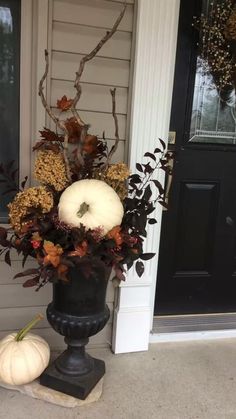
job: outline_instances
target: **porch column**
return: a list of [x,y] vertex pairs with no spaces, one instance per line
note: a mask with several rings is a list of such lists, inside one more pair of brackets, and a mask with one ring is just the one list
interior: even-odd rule
[[[132,97],[130,144],[129,156],[131,169],[134,173],[136,162],[142,162],[143,155],[147,151],[152,152],[158,144],[158,137],[167,140],[170,116],[174,73],[180,0],[137,0],[137,21],[135,55],[134,73]],[[133,269],[128,273],[127,281],[120,285],[117,295],[117,302],[114,313],[113,337],[112,348],[115,353],[121,353],[147,350],[149,345],[149,336],[152,328],[159,244],[162,209],[159,205],[153,215],[159,223],[148,227],[148,238],[145,244],[144,252],[156,252],[156,257],[145,263],[145,272],[140,279]],[[159,179],[162,183],[164,179],[163,173],[159,173]]]

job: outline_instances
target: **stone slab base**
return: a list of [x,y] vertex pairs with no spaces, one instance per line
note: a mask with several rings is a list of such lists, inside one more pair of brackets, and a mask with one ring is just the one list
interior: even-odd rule
[[81,400],[57,391],[48,388],[44,386],[40,385],[39,381],[36,380],[28,384],[24,385],[16,386],[10,385],[0,382],[0,386],[6,389],[13,390],[17,391],[25,395],[48,402],[54,404],[64,407],[68,407],[69,408],[83,406],[95,402],[99,400],[101,396],[103,388],[103,377],[94,388],[85,400]]

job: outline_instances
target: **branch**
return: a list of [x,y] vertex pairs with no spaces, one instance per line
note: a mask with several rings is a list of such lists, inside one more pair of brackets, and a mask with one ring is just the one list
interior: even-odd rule
[[53,120],[56,125],[60,127],[64,132],[64,128],[61,125],[59,120],[50,107],[47,102],[44,93],[44,89],[43,85],[48,75],[49,67],[49,59],[48,52],[49,51],[45,50],[45,63],[46,63],[45,67],[45,71],[39,83],[38,92],[39,95],[41,99],[43,105],[50,118]]
[[116,88],[112,89],[110,89],[110,91],[112,98],[112,114],[114,119],[115,129],[115,143],[112,147],[108,155],[107,159],[106,166],[109,164],[111,159],[113,155],[116,151],[118,146],[119,140],[120,142],[119,133],[118,120],[116,112],[116,96],[115,98],[116,92]]
[[79,69],[76,73],[76,77],[75,81],[74,86],[77,91],[76,95],[75,95],[71,109],[73,113],[77,118],[77,120],[81,126],[85,125],[85,124],[81,119],[78,114],[76,110],[76,106],[80,98],[82,93],[82,89],[80,83],[81,77],[83,73],[86,62],[87,62],[94,58],[99,51],[102,47],[113,35],[116,31],[124,15],[126,8],[126,1],[124,5],[124,6],[119,16],[115,22],[111,30],[106,32],[104,36],[92,51],[81,59],[79,67]]
[[108,154],[106,162],[105,162],[101,168],[102,169],[106,169],[110,162],[112,157],[116,151],[118,147],[118,144],[120,140],[119,135],[119,131],[118,120],[116,112],[116,88],[112,89],[110,89],[110,91],[112,98],[112,113],[114,121],[115,127],[115,143]]
[[63,152],[67,175],[69,182],[71,178],[69,162],[67,155],[68,149],[68,143],[69,133],[64,123],[58,119],[48,104],[44,94],[43,88],[44,90],[43,84],[47,77],[49,69],[49,61],[48,52],[49,51],[45,50],[45,71],[39,83],[38,92],[39,95],[41,99],[43,105],[50,118],[53,120],[56,125],[56,127],[59,127],[64,133],[64,145],[63,143],[64,150]]

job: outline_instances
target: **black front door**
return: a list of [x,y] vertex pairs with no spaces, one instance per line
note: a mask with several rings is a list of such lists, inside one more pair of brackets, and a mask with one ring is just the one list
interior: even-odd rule
[[155,308],[155,314],[160,315],[175,314],[236,312],[236,127],[234,87],[230,88],[228,94],[224,97],[215,84],[214,74],[207,70],[199,55],[198,46],[198,32],[193,26],[193,16],[200,15],[202,11],[212,13],[210,9],[216,3],[205,0],[182,0],[181,5],[175,75],[170,130],[176,132],[175,151],[172,183],[169,198],[169,209],[163,215]]

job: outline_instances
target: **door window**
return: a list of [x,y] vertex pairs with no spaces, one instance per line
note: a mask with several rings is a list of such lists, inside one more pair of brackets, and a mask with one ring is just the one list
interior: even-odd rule
[[[14,179],[18,185],[18,175],[16,170],[19,166],[19,122],[20,78],[20,15],[21,5],[19,0],[12,0],[4,1],[0,0],[0,162],[3,165],[4,175],[0,167],[0,195],[7,190],[12,190],[12,193],[1,196],[0,203],[0,221],[7,221],[7,203],[12,199],[14,186]],[[8,179],[5,183],[5,171]]]
[[199,34],[199,38],[198,42],[199,46],[195,76],[195,80],[189,141],[195,143],[236,144],[236,113],[235,109],[236,55],[236,8],[232,0],[202,0],[202,16],[193,23]]

